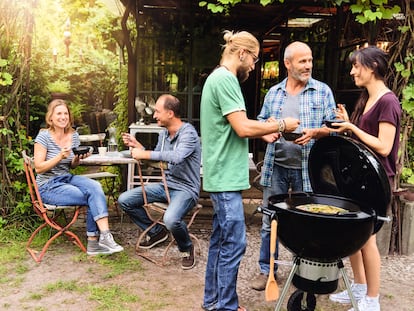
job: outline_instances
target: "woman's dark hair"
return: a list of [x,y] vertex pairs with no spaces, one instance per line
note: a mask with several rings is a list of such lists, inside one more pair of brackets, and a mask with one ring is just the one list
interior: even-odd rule
[[[384,51],[380,49],[375,46],[368,46],[368,47],[359,49],[350,54],[349,59],[352,65],[358,62],[364,67],[368,68],[372,70],[376,78],[385,82],[385,77],[388,70],[388,59],[387,55]],[[359,119],[363,112],[366,103],[369,97],[368,91],[364,88],[361,93],[361,94],[356,103],[355,108],[351,116],[350,121],[355,124]]]

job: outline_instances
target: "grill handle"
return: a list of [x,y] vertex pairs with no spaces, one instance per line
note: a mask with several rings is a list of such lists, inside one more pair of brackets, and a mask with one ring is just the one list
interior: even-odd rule
[[384,217],[380,216],[375,217],[378,218],[376,219],[382,221],[386,222],[390,222],[391,220],[392,219],[388,216]]
[[273,211],[267,208],[262,206],[263,205],[259,205],[256,209],[256,212],[258,212],[268,216],[272,218],[273,218],[274,214],[275,216],[275,211]]

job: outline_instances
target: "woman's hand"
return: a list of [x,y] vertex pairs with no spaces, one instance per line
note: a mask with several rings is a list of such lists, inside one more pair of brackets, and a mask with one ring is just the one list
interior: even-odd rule
[[65,147],[63,148],[62,148],[59,154],[59,155],[62,161],[63,158],[64,159],[65,159],[70,156],[71,148],[69,147]]
[[355,125],[348,121],[344,121],[346,122],[334,123],[332,123],[332,127],[335,127],[333,128],[329,128],[329,131],[333,132],[342,133],[349,131],[353,131],[356,127]]
[[73,158],[71,163],[71,167],[74,168],[80,164],[80,160],[88,157],[92,154],[93,150],[92,146],[89,151],[85,154],[77,155],[75,154],[74,158]]
[[348,122],[349,122],[349,117],[344,104],[338,104],[337,109],[335,109],[336,117],[338,119],[344,120]]

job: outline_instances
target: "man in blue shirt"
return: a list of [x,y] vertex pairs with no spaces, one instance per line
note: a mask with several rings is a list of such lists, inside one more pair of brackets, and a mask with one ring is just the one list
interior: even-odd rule
[[[186,224],[183,220],[184,216],[196,205],[199,196],[200,184],[201,149],[198,134],[194,127],[190,124],[182,121],[180,117],[180,101],[172,95],[164,94],[158,98],[155,107],[154,117],[157,121],[158,125],[167,128],[159,134],[157,145],[154,150],[147,150],[131,135],[126,133],[122,135],[125,146],[132,147],[131,154],[135,160],[146,159],[167,162],[166,179],[170,196],[170,202],[163,218],[166,227],[172,234],[177,243],[179,249],[183,254],[182,269],[192,269],[195,265],[194,248]],[[137,187],[121,194],[118,200],[119,205],[142,230],[148,228],[152,223],[143,207],[144,201],[141,187]],[[162,226],[158,224],[149,230],[148,239],[140,243],[140,248],[148,249],[168,239],[168,231]],[[168,202],[163,182],[147,184],[145,188],[148,202]]]
[[[329,135],[329,130],[323,126],[325,120],[335,119],[335,110],[336,106],[332,92],[328,85],[311,78],[313,62],[312,52],[309,46],[301,42],[293,42],[286,47],[284,55],[284,62],[288,75],[282,82],[270,88],[265,97],[262,109],[258,117],[259,121],[265,122],[272,118],[277,119],[289,117],[300,119],[300,126],[294,131],[303,135],[293,141],[288,141],[279,133],[275,133],[261,137],[268,143],[266,150],[260,183],[264,186],[263,204],[267,206],[269,197],[273,195],[285,194],[289,191],[303,191],[312,192],[308,171],[308,155],[316,139]],[[270,250],[270,218],[264,214],[262,222],[261,236],[262,240],[259,258],[260,274],[252,280],[251,288],[264,291],[269,272]],[[274,271],[278,270],[276,265]]]

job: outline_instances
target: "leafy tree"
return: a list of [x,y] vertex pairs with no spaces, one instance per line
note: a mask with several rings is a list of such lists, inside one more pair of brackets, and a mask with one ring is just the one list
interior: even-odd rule
[[29,8],[19,1],[8,1],[0,0],[0,6],[0,121],[0,168],[1,174],[0,187],[0,227],[6,223],[5,216],[10,215],[12,218],[20,213],[26,213],[28,209],[28,200],[22,170],[21,151],[30,145],[24,127],[24,112],[28,105],[27,91],[29,86],[28,81],[30,64],[29,60],[30,56],[31,34],[33,27],[33,21],[30,17]]
[[[68,101],[74,111],[100,111],[104,107],[112,108],[116,98],[116,87],[119,83],[119,64],[116,43],[110,33],[115,30],[116,21],[119,17],[112,14],[97,1],[48,0],[36,1],[0,0],[0,170],[2,176],[0,182],[0,229],[7,223],[30,223],[27,216],[32,214],[31,205],[27,190],[21,157],[21,151],[31,149],[33,144],[32,139],[37,133],[44,120],[47,105],[51,98],[48,86],[55,85],[66,85],[69,91]],[[71,36],[66,38],[71,53],[66,54],[64,31],[70,31]]]

